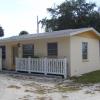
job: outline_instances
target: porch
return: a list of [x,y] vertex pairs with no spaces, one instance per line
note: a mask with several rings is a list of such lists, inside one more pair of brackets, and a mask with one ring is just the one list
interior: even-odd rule
[[50,74],[63,75],[65,79],[66,78],[69,72],[68,71],[69,63],[70,57],[69,52],[70,48],[69,38],[63,37],[59,37],[55,38],[51,38],[47,39],[48,38],[38,39],[23,40],[17,41],[10,41],[6,43],[0,44],[6,48],[4,50],[2,49],[4,52],[1,53],[6,57],[1,60],[5,61],[3,63],[2,69],[17,71],[22,71],[32,73],[34,72],[39,73]]
[[67,65],[67,59],[65,58],[61,59],[49,58],[16,58],[16,68],[15,66],[16,69],[14,70],[18,71],[22,71],[30,73],[36,72],[37,73],[42,73],[46,75],[48,74],[63,75],[65,79],[66,77],[67,79],[67,68],[68,70]]

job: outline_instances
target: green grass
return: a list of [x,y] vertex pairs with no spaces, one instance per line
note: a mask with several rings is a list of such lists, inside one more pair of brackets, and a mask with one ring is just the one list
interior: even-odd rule
[[100,70],[92,72],[91,72],[83,75],[79,77],[74,77],[70,78],[72,79],[76,82],[79,83],[89,84],[87,83],[100,83]]

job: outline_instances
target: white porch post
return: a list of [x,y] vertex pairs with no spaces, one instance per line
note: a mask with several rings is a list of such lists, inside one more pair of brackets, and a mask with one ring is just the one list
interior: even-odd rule
[[67,58],[64,58],[64,77],[66,80],[67,76]]
[[19,48],[18,46],[18,57],[21,58],[22,58],[23,53],[22,50],[22,46],[21,44]]
[[6,64],[6,69],[9,70],[11,70],[13,66],[12,65],[12,46],[9,44],[7,44],[6,47],[6,57],[5,61],[6,59],[6,63],[5,66]]
[[31,58],[29,56],[28,61],[28,67],[27,65],[28,69],[28,73],[31,73]]
[[0,49],[0,71],[2,71],[2,49]]
[[47,75],[47,58],[45,56],[44,61],[44,74]]
[[15,59],[15,63],[16,67],[15,71],[17,72],[18,65],[18,61],[16,57]]

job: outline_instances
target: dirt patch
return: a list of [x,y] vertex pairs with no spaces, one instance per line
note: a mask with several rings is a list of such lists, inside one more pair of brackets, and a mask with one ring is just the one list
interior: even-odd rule
[[45,97],[38,97],[34,99],[36,100],[54,100],[50,97],[43,96]]
[[84,94],[95,94],[95,91],[88,90],[84,92],[86,93]]
[[33,96],[27,95],[21,98],[18,99],[22,100],[31,100],[29,98]]
[[56,86],[56,89],[58,89],[58,92],[72,92],[80,90],[80,88],[78,87],[72,87],[68,86],[70,87],[66,86],[68,87],[64,86],[60,85],[61,86]]
[[25,92],[35,92],[33,90],[27,89],[26,88]]
[[39,84],[33,82],[31,83],[22,85],[27,88],[29,88],[24,91],[26,92],[33,92],[39,94],[44,94],[53,92],[53,88],[46,86],[42,86]]
[[14,85],[10,85],[6,88],[9,88],[20,89],[21,87]]
[[41,88],[41,85],[34,82],[30,82],[32,83],[24,84],[23,85],[23,86],[28,87]]

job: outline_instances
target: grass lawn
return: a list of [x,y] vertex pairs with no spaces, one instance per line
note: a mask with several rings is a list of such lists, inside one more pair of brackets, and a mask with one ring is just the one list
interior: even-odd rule
[[85,74],[81,75],[83,76],[77,77],[72,77],[71,80],[72,78],[75,82],[82,83],[87,83],[85,84],[90,83],[100,83],[100,70],[92,72]]

